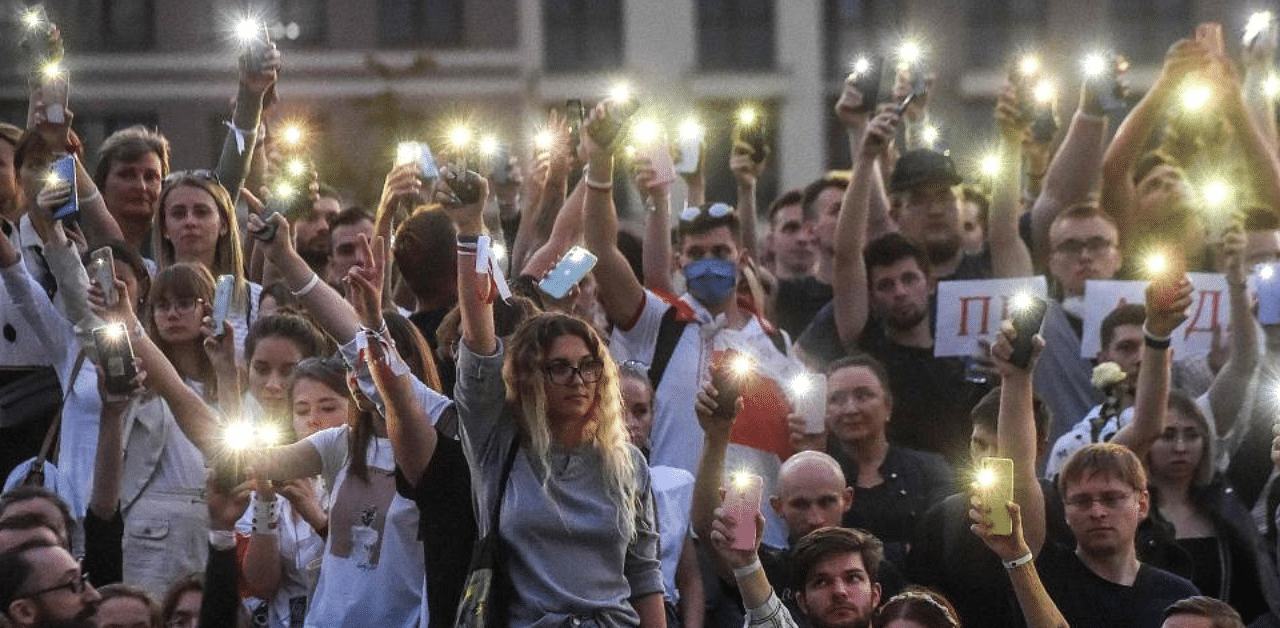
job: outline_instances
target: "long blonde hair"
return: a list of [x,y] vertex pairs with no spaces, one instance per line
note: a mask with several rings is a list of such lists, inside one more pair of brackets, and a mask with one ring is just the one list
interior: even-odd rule
[[236,310],[244,308],[248,294],[244,272],[245,267],[240,238],[240,231],[232,198],[226,189],[209,175],[175,173],[173,179],[166,181],[159,200],[159,209],[153,214],[151,239],[157,265],[161,269],[174,264],[176,254],[172,242],[165,238],[166,220],[165,206],[170,192],[180,187],[191,187],[202,190],[209,194],[213,201],[226,233],[219,236],[214,255],[214,267],[208,269],[215,278],[225,274],[234,275],[236,286],[233,305]]
[[576,336],[584,341],[592,355],[603,363],[602,377],[595,385],[596,394],[592,410],[596,423],[594,434],[584,434],[596,448],[602,457],[601,476],[609,497],[617,507],[619,527],[628,539],[635,535],[635,516],[639,494],[634,460],[625,425],[618,369],[600,338],[589,324],[573,316],[556,313],[541,313],[525,321],[512,336],[503,369],[508,402],[517,412],[521,431],[536,459],[542,462],[543,482],[547,481],[551,435],[547,414],[545,359],[554,341],[564,335]]

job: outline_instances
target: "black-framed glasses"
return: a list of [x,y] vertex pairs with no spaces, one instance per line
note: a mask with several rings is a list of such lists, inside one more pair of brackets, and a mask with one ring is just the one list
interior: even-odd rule
[[575,375],[579,376],[584,383],[593,383],[599,381],[603,373],[603,361],[589,357],[576,366],[566,361],[560,360],[555,361],[546,366],[544,370],[552,382],[561,385],[570,385]]
[[1095,502],[1108,509],[1115,509],[1135,494],[1132,492],[1114,491],[1104,493],[1095,497],[1091,495],[1080,495],[1063,501],[1065,505],[1070,508],[1081,511],[1090,510]]
[[64,589],[68,589],[74,594],[78,595],[84,592],[88,583],[89,575],[86,571],[81,573],[68,582],[18,596],[14,599],[26,599],[38,597],[46,594]]
[[726,203],[718,202],[710,205],[704,210],[702,206],[687,206],[681,213],[680,217],[682,221],[687,222],[695,220],[701,215],[705,213],[708,217],[714,219],[726,217],[734,213],[734,208]]
[[1087,250],[1091,254],[1097,255],[1107,252],[1116,245],[1110,239],[1103,237],[1093,237],[1086,240],[1072,239],[1066,240],[1053,247],[1053,252],[1061,255],[1075,257]]

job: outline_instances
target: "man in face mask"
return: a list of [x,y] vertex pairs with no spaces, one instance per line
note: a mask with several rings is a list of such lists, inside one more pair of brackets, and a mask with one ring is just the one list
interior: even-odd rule
[[[613,146],[600,146],[584,138],[608,116],[607,107],[598,107],[584,126],[583,147],[588,168],[584,180],[584,242],[599,259],[594,269],[600,302],[614,327],[609,349],[618,362],[633,360],[648,366],[648,376],[655,385],[650,464],[677,467],[695,474],[702,454],[703,434],[694,410],[695,395],[731,349],[751,357],[751,374],[741,379],[743,406],[730,435],[730,468],[749,468],[766,479],[765,490],[771,491],[781,462],[794,453],[786,417],[791,405],[779,382],[788,382],[804,368],[791,354],[789,337],[755,312],[748,300],[739,301],[737,287],[746,254],[739,217],[731,205],[716,203],[686,208],[679,214],[677,260],[688,292],[680,297],[644,287],[617,248],[618,220],[609,182],[613,180]],[[767,539],[773,545],[786,546],[785,530],[780,521],[770,527],[778,538]]]

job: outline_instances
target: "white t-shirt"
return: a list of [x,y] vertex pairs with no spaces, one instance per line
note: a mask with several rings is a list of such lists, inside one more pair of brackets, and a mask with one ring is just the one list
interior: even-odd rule
[[666,466],[657,466],[650,469],[651,489],[654,495],[660,536],[660,556],[664,587],[667,598],[676,603],[679,599],[679,593],[676,587],[676,573],[685,540],[690,531],[694,478],[687,470]]
[[313,434],[305,440],[315,446],[322,460],[322,476],[331,490],[329,534],[322,560],[320,576],[305,623],[308,628],[417,628],[424,595],[425,565],[423,545],[418,539],[419,510],[413,502],[399,495],[395,487],[393,451],[389,439],[375,437],[370,440],[367,450],[369,483],[348,475],[348,427],[342,426]]
[[[282,575],[279,587],[272,599],[248,598],[244,601],[251,612],[263,603],[267,603],[267,626],[271,628],[290,628],[303,621],[315,585],[324,551],[325,540],[316,533],[309,524],[292,510],[292,504],[282,496],[276,495],[276,502],[279,515],[278,546],[281,559]],[[236,525],[238,533],[252,535],[253,508],[252,504]],[[258,497],[256,493],[252,497],[256,501]]]

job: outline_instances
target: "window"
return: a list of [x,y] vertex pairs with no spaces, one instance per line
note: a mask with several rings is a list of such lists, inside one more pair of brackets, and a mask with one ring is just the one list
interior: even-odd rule
[[1046,3],[1041,0],[983,0],[971,4],[968,16],[968,42],[983,42],[983,45],[965,46],[969,65],[988,68],[1002,68],[1011,62],[1021,50],[1035,50],[1043,39],[1046,29]]
[[892,19],[901,14],[901,7],[886,0],[826,0],[824,4],[825,43],[824,51],[826,75],[833,78],[843,78],[849,71],[849,61],[860,55],[872,53],[883,48],[881,29],[892,29]]
[[1190,36],[1194,28],[1195,3],[1190,0],[1155,0],[1125,1],[1113,0],[1111,5],[1112,15],[1112,34],[1117,46],[1116,51],[1139,63],[1160,63],[1170,45],[1180,38]]
[[76,131],[86,149],[86,155],[95,155],[98,148],[106,137],[118,130],[136,125],[140,125],[154,129],[158,127],[159,118],[154,111],[135,111],[133,112],[99,113],[77,113],[75,121]]
[[379,0],[378,7],[379,43],[384,46],[409,48],[418,47],[458,47],[466,42],[465,21],[465,2],[461,0]]
[[773,0],[698,0],[699,64],[703,71],[726,71],[771,69],[774,64],[774,17]]
[[615,70],[623,65],[623,13],[621,0],[543,0],[544,51],[546,68],[554,72],[582,72]]
[[[82,0],[77,3],[75,43],[83,44],[92,51],[113,52],[146,51],[154,48],[156,44],[155,7],[153,0],[108,0],[94,1]],[[63,29],[64,36],[72,37],[67,29]],[[55,21],[60,17],[52,16]]]
[[276,0],[265,7],[264,15],[273,40],[281,47],[301,47],[322,45],[327,42],[327,38],[324,0]]

